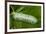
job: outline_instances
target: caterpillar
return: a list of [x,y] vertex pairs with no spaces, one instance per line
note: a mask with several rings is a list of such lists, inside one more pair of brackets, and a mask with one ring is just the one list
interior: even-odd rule
[[37,23],[37,18],[34,17],[34,16],[21,13],[19,13],[15,12],[17,13],[13,12],[13,17],[16,21],[17,18],[18,20],[30,23],[34,24]]

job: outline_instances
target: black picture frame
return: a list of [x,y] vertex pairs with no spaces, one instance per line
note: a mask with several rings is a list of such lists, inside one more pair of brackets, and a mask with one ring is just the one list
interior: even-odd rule
[[[33,2],[21,1],[5,1],[5,34],[8,33],[20,33],[31,32],[40,32],[44,31],[44,3],[42,2]],[[13,2],[24,3],[30,3],[39,4],[43,4],[43,30],[31,31],[26,31],[14,32],[7,32],[7,2]]]

